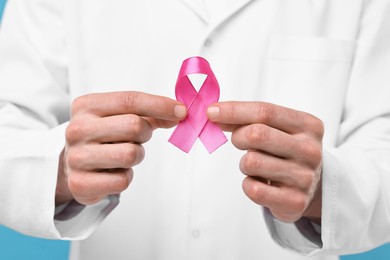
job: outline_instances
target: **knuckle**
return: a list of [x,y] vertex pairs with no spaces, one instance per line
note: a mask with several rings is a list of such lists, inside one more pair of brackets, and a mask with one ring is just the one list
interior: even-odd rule
[[80,151],[80,149],[73,148],[68,150],[66,154],[66,163],[71,169],[75,169],[79,168],[83,161],[84,162],[85,157],[83,152]]
[[66,128],[65,132],[65,136],[67,143],[72,143],[70,144],[77,142],[79,135],[77,134],[77,130],[75,128],[74,124],[70,123]]
[[119,193],[127,189],[129,186],[132,180],[133,175],[131,171],[123,173],[122,173],[118,175],[118,180],[115,186],[116,186],[115,191],[117,193]]
[[129,129],[129,135],[137,142],[144,142],[150,139],[152,135],[152,131],[151,128],[147,128],[144,119],[136,115],[132,115],[127,118],[127,119],[125,123],[126,125],[125,124],[126,129]]
[[118,152],[113,155],[114,158],[113,159],[122,165],[129,167],[133,166],[133,165],[137,160],[138,152],[135,144],[124,144],[122,148],[123,149],[119,149]]
[[322,160],[323,155],[322,152],[322,146],[319,144],[315,145],[314,144],[312,151],[309,152],[311,152],[310,155],[316,167],[318,166],[318,165]]
[[134,92],[130,91],[123,95],[122,95],[120,100],[119,101],[119,105],[123,107],[126,110],[132,111],[133,109],[136,105],[137,97],[136,92]]
[[81,103],[83,103],[83,97],[78,97],[74,99],[71,104],[71,115],[73,116],[78,113],[78,112],[82,106]]
[[76,172],[72,172],[72,174],[69,174],[68,179],[68,185],[70,192],[75,196],[73,197],[78,197],[85,193],[86,189],[87,191],[87,186],[81,175]]
[[135,145],[127,145],[122,155],[122,159],[124,163],[129,165],[130,166],[136,161],[137,155],[137,150]]
[[67,142],[72,144],[75,143],[76,143],[81,140],[87,130],[86,128],[87,128],[85,121],[81,120],[72,120],[65,130],[65,137]]
[[88,107],[88,105],[87,105],[92,94],[89,94],[81,96],[75,98],[72,102],[71,107],[71,115],[73,116],[81,111],[86,110],[84,109]]
[[271,211],[274,216],[281,221],[289,223],[297,221],[304,213],[307,207],[307,201],[305,196],[300,194],[294,194],[294,196],[289,196],[289,198],[285,200],[285,203],[284,203],[275,208],[271,208]]
[[266,127],[263,125],[252,125],[248,130],[246,136],[248,142],[252,143],[256,143],[265,142],[269,140],[270,140],[270,130]]
[[316,133],[318,137],[322,139],[324,135],[325,131],[325,126],[323,121],[319,119],[318,118],[317,122],[315,129],[315,133]]
[[325,131],[325,126],[322,120],[314,116],[309,114],[309,116],[305,117],[306,119],[305,124],[307,128],[307,129],[311,129],[311,131],[315,137],[322,139]]
[[252,173],[254,172],[261,167],[261,160],[257,154],[258,153],[252,152],[248,152],[247,154],[242,157],[240,165],[241,169],[242,172],[247,173]]
[[143,146],[142,145],[138,145],[137,148],[137,157],[135,163],[134,161],[134,165],[139,163],[144,160],[145,156],[145,150]]
[[132,117],[129,123],[129,128],[132,133],[133,136],[138,136],[142,134],[144,132],[143,129],[142,119],[138,116],[133,116],[135,117]]
[[303,158],[307,158],[306,159],[310,166],[314,167],[318,167],[318,166],[322,160],[322,147],[321,143],[319,143],[310,139],[305,138],[305,139],[298,140],[302,154]]
[[231,138],[231,141],[234,146],[239,149],[242,149],[241,145],[242,139],[241,134],[238,134],[238,131],[233,131]]
[[294,196],[291,203],[292,211],[297,215],[302,215],[305,211],[308,205],[308,201],[305,195],[296,195],[298,196]]
[[262,205],[267,199],[267,195],[261,187],[260,185],[257,185],[257,183],[253,181],[249,181],[248,177],[247,179],[246,177],[243,182],[243,189],[246,195],[253,201],[258,204]]
[[273,119],[275,115],[274,116],[275,111],[270,104],[264,103],[259,103],[256,108],[255,111],[257,116],[258,122],[269,122]]
[[308,206],[310,201],[306,193],[295,189],[289,189],[284,192],[283,198],[279,201],[281,202],[271,207],[272,214],[280,220],[286,222],[293,222],[297,220],[302,217]]
[[304,191],[306,191],[311,190],[313,185],[314,185],[316,178],[313,171],[302,171],[300,180],[301,186],[302,186]]

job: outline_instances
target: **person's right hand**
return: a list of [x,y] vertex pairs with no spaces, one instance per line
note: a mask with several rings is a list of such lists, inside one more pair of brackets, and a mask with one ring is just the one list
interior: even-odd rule
[[151,138],[153,130],[157,128],[166,128],[175,126],[179,121],[185,118],[187,111],[185,106],[177,101],[164,97],[137,92],[115,92],[111,93],[90,94],[77,98],[72,104],[71,119],[66,130],[66,145],[61,157],[56,194],[56,206],[74,199],[81,204],[87,205],[94,204],[110,194],[118,194],[126,189],[132,180],[133,174],[132,167],[140,163],[144,157],[144,149],[141,144],[145,143]]

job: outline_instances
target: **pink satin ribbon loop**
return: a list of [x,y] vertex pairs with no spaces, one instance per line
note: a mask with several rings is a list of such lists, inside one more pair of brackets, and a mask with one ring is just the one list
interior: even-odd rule
[[[199,136],[199,138],[210,154],[213,152],[227,141],[226,137],[219,127],[218,125],[208,120],[206,115],[207,107],[211,104],[218,101],[220,93],[219,85],[213,72],[210,67],[209,63],[202,57],[192,57],[183,61],[176,84],[175,92],[177,100],[185,104],[188,110],[188,114],[186,118],[179,123],[169,140],[173,144],[185,152],[188,153]],[[198,93],[188,77],[189,74],[204,74],[208,76],[206,78]]]

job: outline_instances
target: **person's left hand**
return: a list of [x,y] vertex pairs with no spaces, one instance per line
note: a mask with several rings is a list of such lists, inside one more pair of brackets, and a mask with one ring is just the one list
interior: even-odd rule
[[253,201],[258,204],[269,208],[273,215],[280,220],[286,222],[293,222],[303,217],[307,217],[315,221],[319,222],[321,218],[321,200],[322,142],[324,131],[323,122],[310,114],[263,102],[222,102],[211,105],[207,113],[209,120],[219,124],[223,130],[232,132],[232,143],[236,148],[248,151],[240,160],[240,170],[247,176],[243,182],[243,189],[246,195]]

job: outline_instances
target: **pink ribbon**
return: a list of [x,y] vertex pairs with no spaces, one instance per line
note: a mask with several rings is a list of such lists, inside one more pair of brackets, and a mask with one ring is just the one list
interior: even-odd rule
[[[187,117],[181,121],[174,131],[169,140],[169,142],[173,144],[188,154],[198,137],[207,149],[209,153],[213,152],[227,141],[226,137],[219,127],[218,125],[208,120],[206,115],[207,107],[211,104],[217,102],[220,94],[219,85],[216,78],[207,61],[201,57],[192,57],[183,61],[178,77],[175,90],[177,100],[185,104],[188,110]],[[196,91],[188,77],[189,74],[204,74],[208,76],[198,92]]]

